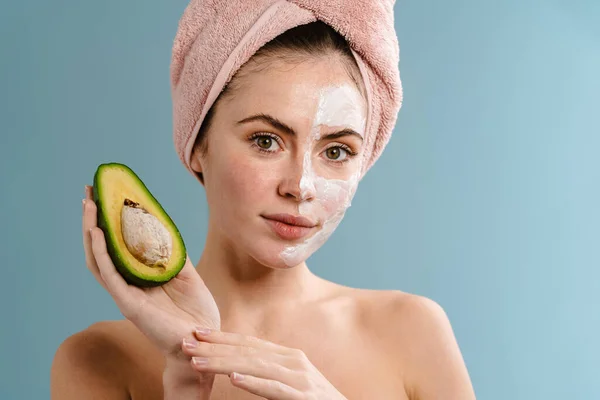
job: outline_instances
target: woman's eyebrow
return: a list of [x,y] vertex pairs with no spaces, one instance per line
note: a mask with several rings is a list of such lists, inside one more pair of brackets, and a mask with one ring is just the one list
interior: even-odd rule
[[241,124],[256,121],[261,121],[267,123],[275,128],[284,132],[291,136],[296,136],[296,132],[290,127],[276,118],[268,114],[260,113],[243,119],[237,122],[237,124]]
[[[238,125],[255,121],[261,121],[270,125],[277,129],[286,133],[291,136],[296,136],[294,129],[289,126],[278,119],[268,114],[260,113],[251,116],[243,119],[237,122]],[[350,135],[355,136],[361,140],[363,140],[363,136],[357,132],[350,128],[344,128],[343,130],[336,132],[323,135],[320,138],[321,140],[326,139],[331,140],[339,138],[345,136]]]
[[343,130],[333,133],[326,134],[321,136],[321,139],[325,139],[330,140],[336,139],[340,137],[351,135],[356,137],[363,141],[363,136],[358,133],[352,129],[348,128],[343,129]]

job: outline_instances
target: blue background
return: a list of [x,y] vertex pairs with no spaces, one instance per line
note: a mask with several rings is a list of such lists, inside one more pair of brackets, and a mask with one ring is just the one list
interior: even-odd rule
[[[328,279],[356,287],[403,290],[430,297],[442,305],[450,317],[479,399],[600,399],[600,157],[600,77],[600,3],[596,1],[403,0],[395,4],[405,101],[389,147],[361,184],[350,211],[332,238],[309,262],[312,271]],[[2,320],[0,347],[0,399],[40,399],[49,397],[49,370],[56,348],[68,336],[99,320],[122,318],[116,306],[85,268],[81,242],[81,198],[98,164],[109,161],[125,162],[138,173],[179,225],[194,262],[202,251],[207,214],[203,189],[181,165],[172,145],[169,67],[172,41],[186,1],[48,1],[5,2],[0,13],[1,76],[0,121],[1,258],[4,277],[0,297]]]

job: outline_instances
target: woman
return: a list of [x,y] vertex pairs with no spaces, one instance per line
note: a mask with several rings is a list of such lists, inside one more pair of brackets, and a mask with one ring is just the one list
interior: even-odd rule
[[109,259],[102,230],[96,226],[96,208],[88,185],[83,210],[83,235],[87,266],[116,302],[126,320],[99,322],[68,338],[58,349],[52,368],[52,398],[57,400],[80,399],[295,399],[475,399],[474,392],[449,322],[442,308],[427,298],[398,291],[377,291],[346,287],[315,276],[304,261],[326,241],[342,218],[371,159],[373,142],[366,127],[369,113],[368,91],[355,57],[345,38],[320,20],[290,28],[261,48],[235,72],[206,114],[184,160],[205,188],[210,213],[207,238],[201,258],[195,268],[189,259],[180,274],[163,286],[144,290],[126,284]]

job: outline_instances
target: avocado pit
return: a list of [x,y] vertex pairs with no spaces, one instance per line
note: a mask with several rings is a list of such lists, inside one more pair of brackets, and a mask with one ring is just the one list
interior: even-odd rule
[[123,239],[128,250],[137,260],[150,267],[166,268],[173,249],[172,239],[170,233],[160,221],[137,203],[131,200],[126,198],[121,209],[121,227]]

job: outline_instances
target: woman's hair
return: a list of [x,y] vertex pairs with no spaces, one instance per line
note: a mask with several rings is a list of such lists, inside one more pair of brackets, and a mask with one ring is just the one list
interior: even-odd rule
[[[353,80],[362,96],[366,99],[366,91],[359,68],[347,42],[344,37],[327,24],[321,21],[316,21],[289,29],[260,48],[236,73],[223,89],[205,116],[195,140],[194,147],[199,149],[204,156],[208,150],[206,135],[211,125],[215,110],[219,103],[230,97],[241,85],[243,77],[255,72],[260,72],[269,66],[272,61],[284,61],[292,63],[300,63],[307,60],[327,56],[337,55],[341,57],[344,66],[349,76]],[[202,181],[202,174],[198,175]]]

